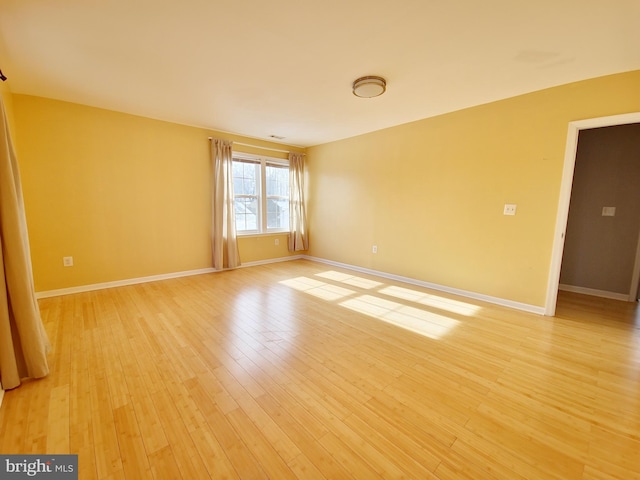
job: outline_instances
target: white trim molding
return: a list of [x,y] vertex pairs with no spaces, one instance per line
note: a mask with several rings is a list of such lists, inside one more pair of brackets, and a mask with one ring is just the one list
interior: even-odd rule
[[309,260],[359,272],[422,287],[455,295],[498,305],[540,315],[544,314],[544,307],[537,306],[486,295],[474,292],[449,287],[402,276],[371,269],[365,268],[312,256],[303,255],[302,258]]
[[559,284],[559,290],[576,293],[594,296],[604,298],[625,301],[629,301],[629,296],[625,294],[583,287],[563,284]]
[[288,256],[275,258],[264,260],[249,262],[241,264],[239,268],[251,267],[261,265],[290,261],[302,259],[305,256],[297,254],[298,255],[294,255]]
[[144,283],[175,278],[208,273],[215,272],[214,268],[201,269],[142,277],[99,283],[46,291],[36,292],[36,298],[39,299],[85,292]]
[[[213,273],[230,269],[220,270],[216,270],[213,268],[200,269],[163,274],[99,283],[46,291],[36,292],[35,297],[39,299],[92,291],[151,282],[171,279],[189,276]],[[303,255],[293,255],[291,256],[281,257],[258,261],[243,263],[237,268],[243,268],[286,261],[301,259]]]
[[[449,287],[402,276],[343,263],[306,255],[290,255],[292,256],[281,257],[265,260],[243,263],[239,268],[247,268],[255,266],[304,259],[338,267],[405,283],[448,293],[528,312],[540,315],[544,314],[544,308],[536,306]],[[39,299],[104,289],[183,277],[188,276],[220,272],[212,268],[194,270],[114,281],[47,291],[37,292],[35,297]]]

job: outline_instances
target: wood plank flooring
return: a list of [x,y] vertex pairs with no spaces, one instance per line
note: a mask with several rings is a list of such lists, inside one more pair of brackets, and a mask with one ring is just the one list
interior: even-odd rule
[[40,300],[41,313],[52,343],[50,376],[7,392],[0,413],[0,453],[78,453],[80,479],[377,479],[640,479],[640,316],[637,305],[561,292],[556,318],[546,318],[302,260]]

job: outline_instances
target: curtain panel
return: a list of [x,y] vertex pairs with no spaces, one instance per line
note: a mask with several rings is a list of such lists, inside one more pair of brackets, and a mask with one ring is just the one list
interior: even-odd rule
[[234,203],[232,149],[232,142],[211,138],[211,154],[213,166],[212,193],[212,245],[213,267],[217,270],[239,267],[240,263],[237,241],[235,223]]
[[4,104],[0,98],[0,261],[2,265],[0,272],[0,381],[4,389],[10,389],[20,386],[21,379],[43,377],[50,373],[46,356],[50,347],[35,295],[24,205],[17,160],[11,139]]
[[288,248],[291,252],[308,250],[309,243],[308,236],[306,214],[306,207],[304,199],[304,154],[296,153],[289,153],[289,184],[290,206],[290,229],[288,241]]

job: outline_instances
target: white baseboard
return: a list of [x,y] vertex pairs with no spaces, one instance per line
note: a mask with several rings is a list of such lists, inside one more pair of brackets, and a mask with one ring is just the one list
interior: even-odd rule
[[[36,292],[35,297],[39,299],[98,290],[116,287],[132,285],[195,275],[219,272],[213,268],[200,269],[142,277],[106,282],[46,291]],[[243,268],[272,263],[301,259],[303,255],[291,255],[293,256],[282,257],[259,261],[249,262],[242,264],[237,268]]]
[[[544,307],[540,307],[454,288],[422,281],[411,278],[343,263],[306,255],[294,255],[290,256],[244,263],[238,268],[246,268],[261,265],[303,259],[335,266],[388,279],[461,296],[532,313],[543,315],[545,311]],[[201,269],[149,276],[87,285],[47,291],[36,292],[36,298],[40,299],[64,295],[138,284],[195,275],[219,272],[212,268]]]
[[559,284],[559,290],[582,294],[623,301],[634,301],[629,299],[629,295],[601,290],[563,284]]
[[213,268],[202,269],[194,270],[149,276],[145,277],[134,278],[80,286],[66,288],[46,291],[36,292],[36,298],[38,299],[85,292],[144,283],[201,274],[215,272]]
[[313,261],[343,268],[381,277],[443,292],[461,296],[523,311],[540,315],[544,315],[545,311],[544,307],[537,306],[486,295],[464,290],[449,287],[402,276],[343,263],[306,255],[303,255],[302,258]]
[[290,261],[297,260],[304,258],[304,255],[290,255],[292,256],[281,257],[270,259],[245,263],[241,264],[239,268],[251,267],[256,266],[275,263]]

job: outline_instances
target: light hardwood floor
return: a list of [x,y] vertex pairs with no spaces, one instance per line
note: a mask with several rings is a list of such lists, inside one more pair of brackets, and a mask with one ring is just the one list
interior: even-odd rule
[[41,311],[52,343],[50,376],[6,393],[0,413],[0,453],[78,453],[80,479],[325,479],[602,479],[640,479],[640,316],[634,304],[561,293],[556,318],[548,318],[490,305],[307,261],[296,261],[40,300]]

